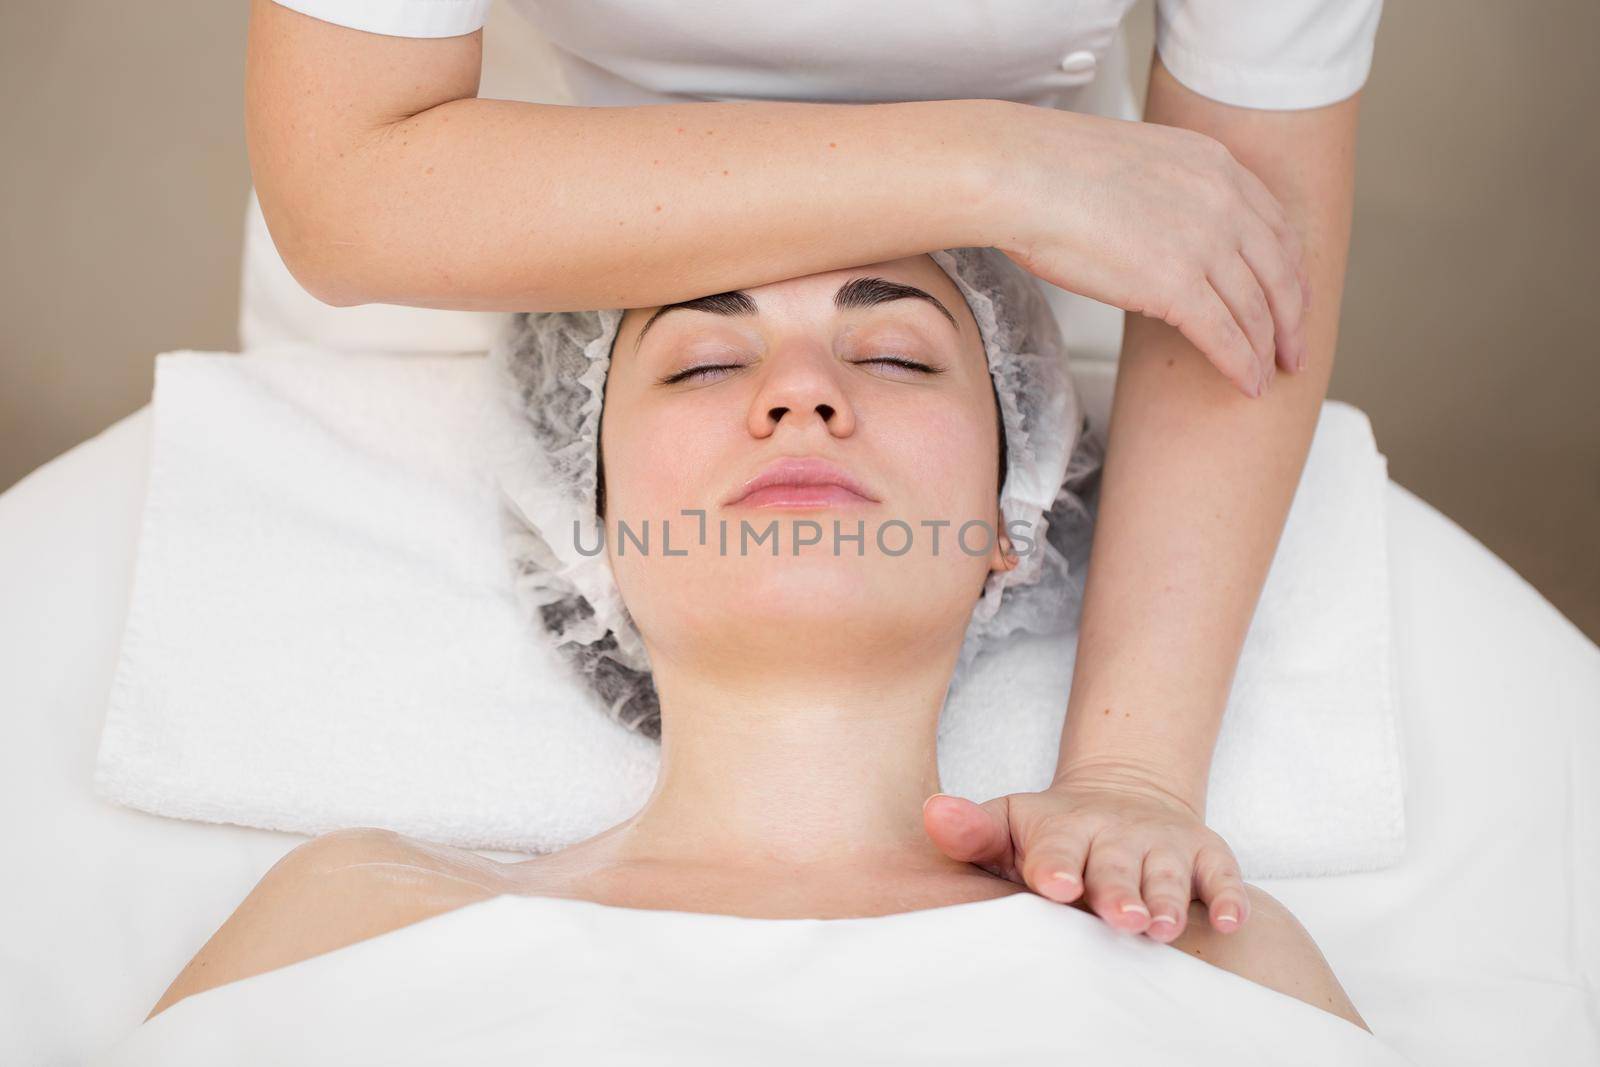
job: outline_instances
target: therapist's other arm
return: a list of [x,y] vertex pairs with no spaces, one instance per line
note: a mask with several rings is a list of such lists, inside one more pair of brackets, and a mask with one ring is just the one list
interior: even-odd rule
[[[318,299],[341,306],[375,302],[447,309],[544,311],[642,307],[959,246],[1002,246],[1032,272],[1067,289],[1126,308],[1159,309],[1247,392],[1274,360],[1274,330],[1286,364],[1298,350],[1299,251],[1292,233],[1272,229],[1281,211],[1256,178],[1208,139],[1174,129],[993,100],[941,100],[880,104],[698,103],[628,107],[576,107],[479,98],[482,32],[441,39],[415,39],[363,32],[313,18],[267,0],[253,0],[246,63],[246,131],[253,177],[268,228],[291,273]],[[1208,281],[1214,249],[1245,239],[1254,263]],[[1278,296],[1278,322],[1251,313],[1263,289]],[[1197,197],[1206,210],[1176,217],[1172,207]],[[1217,293],[1234,293],[1241,320],[1236,326]]]
[[1171,942],[1184,929],[1191,895],[1206,903],[1211,924],[1225,934],[1249,918],[1249,905],[1235,857],[1222,839],[1203,825],[1211,758],[1245,637],[1301,474],[1332,370],[1350,232],[1359,95],[1326,107],[1291,112],[1236,108],[1196,94],[1179,83],[1156,57],[1150,79],[1145,120],[1199,131],[1220,141],[1273,192],[1302,236],[1314,305],[1307,316],[1309,352],[1304,372],[1279,376],[1260,400],[1242,397],[1177,329],[1155,318],[1127,315],[1075,666],[1055,781],[1045,792],[1013,795],[977,805],[956,797],[928,805],[924,821],[946,852],[1014,875],[1037,892],[1066,902],[1085,896],[1092,910],[1116,927]]

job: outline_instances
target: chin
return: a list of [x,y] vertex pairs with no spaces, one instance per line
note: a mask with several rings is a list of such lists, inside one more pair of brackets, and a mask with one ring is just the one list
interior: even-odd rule
[[814,546],[797,555],[754,555],[710,561],[684,559],[637,568],[626,566],[620,576],[624,600],[640,629],[662,648],[704,642],[723,649],[743,646],[753,651],[772,642],[793,654],[795,642],[821,647],[842,639],[846,654],[860,645],[919,646],[926,640],[963,632],[987,570],[974,560],[966,568],[943,559],[844,554],[834,557],[830,547]]
[[952,626],[964,627],[971,612],[971,596],[967,588],[947,589],[903,575],[884,575],[881,569],[859,572],[833,566],[825,575],[821,566],[807,566],[804,559],[772,562],[792,564],[765,568],[729,586],[700,592],[704,599],[695,621],[703,633],[722,633],[737,642],[741,633],[758,630],[764,634],[791,635],[787,640],[826,644],[833,637],[869,643],[920,644],[923,638],[950,631]]
[[728,561],[723,565],[706,569],[696,582],[678,584],[673,596],[680,608],[691,597],[709,614],[767,622],[780,620],[865,618],[878,613],[895,614],[922,599],[915,593],[915,583],[887,573],[879,561],[804,552],[800,556],[756,557]]

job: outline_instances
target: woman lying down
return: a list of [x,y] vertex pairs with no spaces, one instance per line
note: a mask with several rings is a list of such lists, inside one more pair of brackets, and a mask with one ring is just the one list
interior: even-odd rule
[[1049,310],[1031,279],[993,250],[953,249],[650,309],[519,315],[492,356],[519,422],[514,472],[502,483],[515,518],[518,589],[615,718],[662,741],[659,779],[642,811],[570,848],[512,864],[374,829],[330,832],[293,850],[268,872],[108,1062],[468,1063],[471,1056],[566,1055],[589,1062],[961,1062],[1039,1054],[1115,1063],[1405,1063],[1370,1033],[1308,933],[1280,903],[1250,885],[1250,923],[1218,933],[1195,901],[1182,936],[1168,944],[1118,931],[1079,903],[1064,905],[939,851],[923,829],[922,802],[940,789],[935,740],[946,693],[981,649],[1017,629],[1048,630],[1074,610],[1088,529],[1083,493],[1098,466]]

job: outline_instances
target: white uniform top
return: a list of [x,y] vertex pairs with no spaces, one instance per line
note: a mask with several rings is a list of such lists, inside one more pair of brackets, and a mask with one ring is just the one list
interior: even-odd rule
[[[573,105],[624,106],[702,101],[782,101],[864,103],[930,99],[1001,99],[1131,119],[1139,118],[1120,28],[1135,0],[1009,0],[1005,3],[887,0],[866,4],[821,0],[800,4],[732,4],[719,0],[504,0],[549,41]],[[1370,68],[1383,0],[1156,0],[1156,47],[1170,73],[1195,92],[1234,106],[1300,110],[1339,102],[1363,87]],[[278,258],[251,196],[240,333],[244,348],[297,339],[337,348],[392,351],[469,351],[486,349],[504,314],[403,308],[384,305],[332,309],[304,293]],[[351,28],[407,37],[444,37],[474,32],[489,20],[492,0],[277,0],[304,14]],[[1120,346],[1121,312],[1042,283],[1075,358],[1114,359]],[[487,42],[485,81],[496,56]]]

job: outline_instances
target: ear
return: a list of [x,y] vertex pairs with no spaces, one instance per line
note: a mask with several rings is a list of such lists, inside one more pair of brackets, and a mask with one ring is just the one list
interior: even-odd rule
[[1020,558],[1015,554],[1014,547],[1006,531],[1004,513],[997,503],[995,508],[994,527],[996,535],[989,559],[990,570],[1004,572],[1015,568],[1020,562]]

